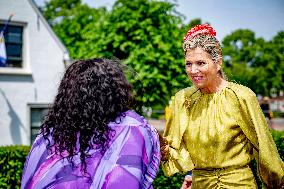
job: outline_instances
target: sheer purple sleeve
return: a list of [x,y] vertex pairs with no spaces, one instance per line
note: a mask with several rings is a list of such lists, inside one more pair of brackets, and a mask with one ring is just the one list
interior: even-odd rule
[[[144,119],[136,114],[128,114],[133,119],[132,122],[140,121],[134,124],[134,125],[129,124],[128,130],[125,141],[118,156],[115,168],[106,176],[104,187],[109,189],[116,188],[143,188],[147,189],[151,187],[153,181],[156,176],[159,169],[160,159],[160,149],[157,131]],[[137,123],[140,123],[137,127]],[[129,120],[131,123],[131,118]]]

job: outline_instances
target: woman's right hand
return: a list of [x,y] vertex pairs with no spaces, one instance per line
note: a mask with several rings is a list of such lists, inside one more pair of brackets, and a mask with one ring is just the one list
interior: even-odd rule
[[169,156],[169,145],[167,140],[165,139],[167,138],[165,138],[159,134],[160,145],[161,159],[163,161],[164,161],[168,160]]

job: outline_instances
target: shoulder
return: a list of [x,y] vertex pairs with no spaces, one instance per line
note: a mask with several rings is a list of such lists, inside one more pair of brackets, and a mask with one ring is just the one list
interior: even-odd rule
[[144,117],[140,115],[133,110],[128,110],[120,114],[115,120],[116,121],[111,121],[108,125],[111,127],[116,127],[120,126],[127,127],[136,127],[142,125],[144,122]]
[[129,110],[123,113],[124,115],[125,113],[125,119],[122,121],[125,122],[129,125],[129,123],[131,123],[130,125],[140,125],[145,122],[145,121],[144,117],[140,115],[136,112],[133,110]]
[[255,98],[256,96],[256,94],[249,88],[243,85],[231,82],[230,81],[230,85],[229,88],[235,93],[237,97],[243,100],[248,100],[252,98]]
[[156,129],[151,125],[149,124],[148,120],[147,120],[142,116],[137,113],[133,110],[129,110],[125,112],[126,117],[125,118],[123,121],[123,124],[134,127],[137,127],[143,130],[146,130],[151,133],[157,133]]

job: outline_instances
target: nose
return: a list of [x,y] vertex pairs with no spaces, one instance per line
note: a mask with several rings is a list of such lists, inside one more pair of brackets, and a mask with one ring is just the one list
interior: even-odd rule
[[199,72],[199,70],[197,66],[193,64],[193,66],[192,64],[189,70],[190,74],[195,74]]

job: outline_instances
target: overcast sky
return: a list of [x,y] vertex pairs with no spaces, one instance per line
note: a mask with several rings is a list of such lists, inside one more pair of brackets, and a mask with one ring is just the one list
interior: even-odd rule
[[[237,29],[249,29],[255,32],[257,37],[262,37],[267,40],[271,39],[279,31],[284,31],[284,0],[169,0],[178,4],[177,9],[179,12],[186,16],[185,22],[189,22],[190,19],[199,18],[204,22],[208,22],[214,27],[217,32],[217,37],[220,41],[225,36],[229,34],[233,31]],[[115,0],[81,0],[93,7],[105,6],[110,10]],[[42,6],[45,0],[35,0],[35,2]]]

